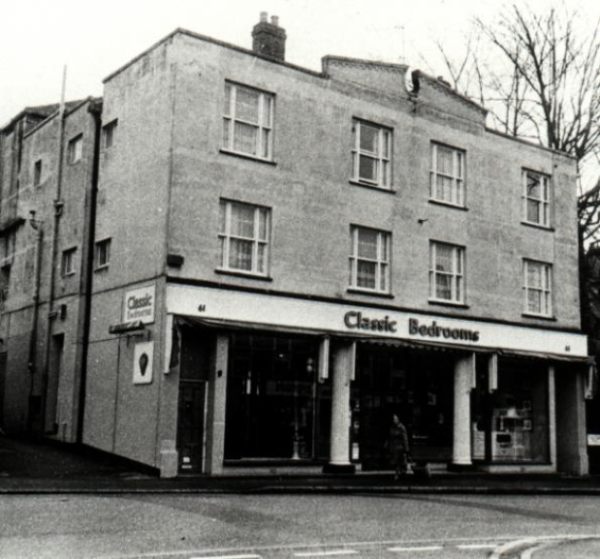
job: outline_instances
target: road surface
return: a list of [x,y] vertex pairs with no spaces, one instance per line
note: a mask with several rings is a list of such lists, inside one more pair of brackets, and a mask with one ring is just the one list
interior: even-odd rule
[[[63,495],[29,496],[5,495],[0,498],[0,558],[11,558],[192,559],[314,559],[344,557],[393,559],[412,558],[438,558],[529,557],[539,559],[571,556],[567,549],[577,550],[577,557],[599,557],[600,546],[600,497],[415,495],[391,494],[372,495],[255,495],[131,494],[127,495]],[[562,541],[574,537],[598,536],[598,540]]]

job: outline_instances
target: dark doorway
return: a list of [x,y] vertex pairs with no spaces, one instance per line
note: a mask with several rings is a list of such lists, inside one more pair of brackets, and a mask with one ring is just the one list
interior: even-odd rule
[[57,418],[58,393],[63,367],[64,341],[64,334],[53,335],[51,340],[50,355],[46,393],[45,426],[46,432],[52,433],[56,433],[58,429]]
[[0,427],[3,428],[5,427],[4,422],[4,401],[6,390],[6,372],[7,352],[0,352]]

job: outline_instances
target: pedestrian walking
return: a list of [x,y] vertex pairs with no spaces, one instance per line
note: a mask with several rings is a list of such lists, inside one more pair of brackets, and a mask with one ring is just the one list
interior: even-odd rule
[[392,423],[389,430],[388,444],[388,448],[390,455],[390,461],[394,468],[394,480],[398,479],[400,474],[406,474],[408,470],[409,443],[407,429],[400,420],[397,414],[392,414]]

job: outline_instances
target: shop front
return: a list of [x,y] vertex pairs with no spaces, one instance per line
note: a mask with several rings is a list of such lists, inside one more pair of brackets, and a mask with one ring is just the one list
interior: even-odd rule
[[[587,362],[585,337],[577,333],[422,314],[398,310],[244,292],[203,286],[169,285],[167,292],[167,361],[176,350],[181,354],[177,447],[180,470],[217,475],[235,473],[241,468],[277,468],[312,465],[328,472],[389,469],[387,441],[393,413],[399,416],[409,431],[414,459],[455,468],[482,468],[491,471],[586,472],[584,394]],[[205,353],[190,360],[190,353]]]

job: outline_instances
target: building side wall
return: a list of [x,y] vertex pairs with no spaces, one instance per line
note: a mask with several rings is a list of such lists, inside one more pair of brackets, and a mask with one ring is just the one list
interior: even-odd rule
[[[160,277],[165,267],[166,228],[170,166],[171,117],[173,109],[173,70],[167,43],[146,54],[126,69],[106,82],[103,100],[103,126],[117,120],[112,146],[107,149],[104,137],[102,141],[96,227],[96,241],[111,238],[110,263],[105,269],[95,269],[93,279],[92,315],[86,393],[84,443],[150,465],[158,465],[160,444],[158,426],[162,424],[163,381],[162,368],[162,284]],[[109,335],[109,327],[123,321],[123,298],[128,290],[155,283],[156,287],[155,321],[140,335]],[[135,343],[154,340],[153,380],[151,384],[134,385],[132,380]],[[167,379],[165,391],[169,394],[169,406],[176,402],[177,382]],[[175,439],[175,427],[171,425],[166,439]]]
[[111,238],[111,265],[105,274],[98,271],[94,276],[94,291],[98,292],[128,283],[132,283],[159,275],[164,267],[165,226],[168,200],[167,190],[170,174],[169,150],[171,133],[172,89],[171,71],[167,44],[149,53],[105,84],[102,121],[104,126],[117,119],[112,148],[106,148],[105,138],[102,143],[96,229],[96,240]]
[[[160,440],[177,438],[172,409],[176,405],[178,382],[177,374],[167,375],[163,374],[164,354],[164,343],[163,282],[156,281],[155,319],[142,330],[115,334],[108,333],[110,326],[121,322],[125,295],[128,291],[153,284],[153,282],[144,282],[95,294],[92,305],[92,325],[88,359],[87,384],[83,442],[88,445],[153,466],[159,467]],[[153,342],[152,382],[148,384],[135,384],[133,379],[135,347],[137,343]]]

